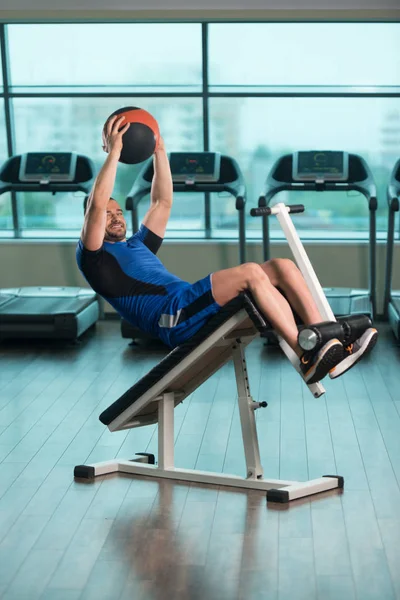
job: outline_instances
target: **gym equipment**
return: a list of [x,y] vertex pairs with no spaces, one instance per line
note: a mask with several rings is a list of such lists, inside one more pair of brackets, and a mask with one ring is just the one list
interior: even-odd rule
[[366,315],[350,315],[346,317],[340,317],[334,322],[326,322],[300,328],[298,339],[299,346],[305,351],[316,350],[320,348],[328,341],[333,338],[337,338],[345,347],[360,338],[367,329],[373,326],[371,319]]
[[[229,156],[213,152],[171,152],[169,156],[174,192],[191,192],[196,193],[227,192],[233,196],[236,202],[235,206],[238,213],[239,245],[239,257],[240,263],[244,263],[246,258],[245,217],[246,188],[243,175],[236,160]],[[132,231],[136,232],[139,228],[138,206],[144,197],[150,193],[154,171],[152,158],[141,169],[126,199],[126,209],[132,212]],[[122,337],[134,340],[151,340],[152,338],[139,330],[123,319],[121,325]]]
[[331,339],[336,338],[343,343],[344,338],[342,325],[338,322],[328,322],[330,321],[308,326],[306,326],[299,331],[298,338],[298,345],[305,351],[316,350],[322,347],[325,343]]
[[130,126],[127,131],[123,134],[123,146],[119,160],[119,162],[126,164],[136,164],[145,161],[156,151],[160,136],[158,123],[150,113],[143,109],[136,107],[124,107],[113,112],[107,120],[116,115],[125,116],[125,121],[123,121],[122,126],[129,122]]
[[392,281],[393,265],[395,216],[399,211],[400,189],[400,158],[395,165],[391,174],[389,183],[387,189],[387,198],[389,209],[387,243],[386,266],[384,301],[384,315],[389,321],[395,336],[399,341],[400,337],[400,291],[392,291]]
[[[267,178],[264,190],[259,198],[258,207],[268,207],[275,196],[282,191],[321,191],[347,192],[353,190],[360,192],[367,199],[369,212],[369,288],[365,290],[346,288],[325,288],[325,292],[335,315],[366,314],[373,318],[376,308],[376,221],[377,199],[376,186],[371,172],[365,160],[359,155],[336,151],[300,151],[280,157],[272,168]],[[262,219],[263,250],[264,260],[268,260],[270,256],[270,246],[269,223],[266,213]]]
[[52,182],[61,182],[70,183],[74,181],[76,172],[77,154],[70,152],[62,152],[48,153],[34,152],[21,155],[19,171],[19,180],[22,182],[46,184]]
[[[50,338],[72,340],[78,338],[99,319],[100,307],[96,293],[87,288],[69,287],[21,287],[17,288],[0,289],[0,339],[21,338]],[[7,192],[49,192],[49,193],[82,191],[88,194],[94,178],[94,165],[88,157],[68,152],[37,152],[10,157],[0,169],[0,195]]]
[[[267,500],[285,503],[298,498],[337,488],[343,488],[344,482],[342,476],[330,475],[306,482],[271,480],[264,479],[260,458],[256,424],[254,411],[266,405],[265,401],[255,403],[250,393],[249,374],[246,366],[245,347],[259,335],[263,335],[269,326],[250,294],[242,293],[225,306],[198,332],[189,340],[169,353],[163,360],[100,415],[100,421],[113,432],[158,422],[158,467],[153,454],[138,454],[139,458],[132,460],[113,460],[91,465],[77,465],[73,473],[76,478],[92,479],[97,476],[117,472],[245,488],[267,491]],[[238,400],[246,466],[246,478],[223,474],[174,468],[174,408],[229,360],[233,360],[238,393]],[[290,218],[291,207],[279,204],[272,209],[284,227],[284,231],[299,266],[304,275],[324,319],[334,320],[333,314]],[[278,336],[281,347],[295,368],[299,371],[299,359],[291,348]],[[307,385],[316,398],[325,392],[320,382]]]
[[18,288],[0,289],[0,339],[7,339],[48,338],[68,340],[76,340],[99,319],[99,304],[93,291],[88,289],[75,287],[24,287]]

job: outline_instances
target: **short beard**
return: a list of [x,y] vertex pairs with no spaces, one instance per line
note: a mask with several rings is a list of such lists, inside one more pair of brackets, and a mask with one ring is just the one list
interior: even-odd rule
[[104,241],[111,242],[118,242],[123,241],[126,237],[126,228],[125,228],[119,233],[107,230],[106,228],[105,232]]

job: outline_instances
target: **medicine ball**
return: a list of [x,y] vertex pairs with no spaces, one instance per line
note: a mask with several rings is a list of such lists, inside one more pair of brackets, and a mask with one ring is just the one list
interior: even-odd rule
[[159,140],[159,130],[158,123],[150,113],[143,109],[136,107],[124,107],[113,112],[107,120],[116,115],[126,116],[121,125],[121,129],[128,121],[131,125],[122,137],[123,145],[119,161],[125,164],[134,164],[142,162],[146,160],[156,151]]

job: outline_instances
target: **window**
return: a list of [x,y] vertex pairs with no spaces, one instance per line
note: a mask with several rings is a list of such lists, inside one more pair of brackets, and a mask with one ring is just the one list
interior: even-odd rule
[[[378,230],[385,232],[387,225],[386,188],[390,173],[400,152],[400,108],[398,99],[382,98],[213,98],[210,103],[210,123],[211,145],[216,150],[232,154],[241,166],[247,185],[247,207],[256,206],[269,170],[280,156],[299,150],[322,149],[343,150],[359,154],[367,161],[373,173],[378,189],[379,208],[378,213]],[[340,237],[365,237],[364,232],[368,231],[368,217],[367,204],[363,196],[355,192],[347,194],[335,193],[294,193],[282,192],[274,200],[306,204],[307,214],[296,218],[296,225],[308,237],[323,237],[334,232]],[[213,212],[213,227],[218,231],[232,229],[232,215],[228,212],[224,221],[221,213]],[[257,236],[261,226],[260,220],[247,216],[248,237]],[[279,230],[277,223],[273,219],[272,226]]]
[[294,86],[299,88],[316,87],[329,91],[329,87],[349,88],[366,92],[381,87],[400,86],[400,24],[393,23],[233,23],[231,24],[209,24],[209,57],[210,61],[209,78],[210,90],[215,92],[244,91],[260,91],[264,88],[288,89]]
[[[101,146],[101,133],[104,122],[117,107],[136,104],[146,109],[157,118],[167,149],[176,151],[197,150],[203,147],[202,109],[200,99],[186,98],[136,98],[134,103],[126,98],[72,98],[18,98],[13,101],[15,124],[17,154],[32,151],[72,151],[89,156],[94,161],[97,173],[106,158]],[[22,218],[21,227],[25,236],[49,236],[68,237],[76,235],[82,226],[84,193],[73,194],[18,194]],[[175,203],[174,218],[170,224],[173,229],[182,229],[182,220],[189,220],[184,229],[198,228],[204,209],[198,210],[204,203],[199,205],[191,200],[189,205],[184,199],[177,198]],[[125,199],[142,165],[126,165],[120,164],[113,195],[124,207]],[[141,214],[147,205],[144,200],[140,206]]]
[[[367,160],[378,186],[378,231],[381,238],[386,236],[387,221],[386,188],[389,174],[400,154],[400,23],[127,23],[53,24],[7,24],[9,68],[8,94],[0,85],[0,160],[7,158],[4,102],[10,105],[13,122],[9,124],[14,134],[14,154],[30,151],[73,151],[90,156],[98,170],[106,157],[101,148],[101,130],[107,116],[118,107],[133,105],[148,109],[158,120],[168,151],[213,150],[231,154],[240,164],[248,187],[246,214],[248,238],[261,239],[261,221],[249,217],[249,208],[256,205],[269,169],[280,155],[303,149],[338,149],[358,153]],[[365,199],[358,194],[318,193],[277,196],[276,200],[305,203],[308,212],[295,220],[304,238],[327,238],[360,239],[368,237],[368,215]],[[231,196],[212,194],[208,205],[203,194],[176,194],[167,233],[168,237],[237,239],[238,216]],[[25,237],[53,237],[76,238],[82,225],[84,194],[21,194],[17,195],[18,235]],[[141,166],[119,166],[114,195],[122,205]],[[14,235],[10,195],[0,195],[0,235]],[[148,198],[139,205],[139,218],[143,218],[148,206]],[[272,235],[281,235],[274,220]],[[209,140],[204,140],[203,131],[209,130]],[[208,66],[207,78],[202,78]]]
[[[58,90],[73,93],[81,90],[100,93],[109,92],[130,92],[141,93],[163,91],[201,91],[202,71],[201,26],[197,24],[102,24],[10,25],[8,29],[10,54],[12,92],[51,91]],[[27,52],[26,48],[33,48],[33,52]]]
[[[358,153],[366,159],[373,173],[377,185],[379,206],[377,224],[383,238],[386,234],[387,221],[386,188],[389,174],[400,152],[400,23],[222,23],[209,25],[208,39],[211,148],[233,154],[243,169],[248,188],[248,206],[255,206],[269,170],[280,155],[303,149],[340,149]],[[303,230],[303,237],[365,237],[368,230],[368,214],[365,200],[358,194],[281,194],[274,200],[306,203],[307,214],[296,218],[296,225]],[[233,236],[232,215],[224,212],[212,212],[212,227],[215,235]],[[247,216],[248,237],[260,236],[261,221]],[[279,228],[274,220],[275,234],[279,235]]]

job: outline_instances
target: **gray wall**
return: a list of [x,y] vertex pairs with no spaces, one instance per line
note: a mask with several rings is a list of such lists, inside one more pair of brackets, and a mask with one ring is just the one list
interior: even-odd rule
[[[75,244],[70,242],[9,242],[1,241],[0,246],[0,287],[10,287],[46,285],[55,286],[87,286],[75,263]],[[323,286],[364,287],[368,286],[368,249],[366,245],[329,243],[324,245],[313,243],[305,247]],[[192,282],[215,270],[231,267],[237,264],[238,249],[236,243],[195,242],[188,244],[181,242],[164,242],[159,255],[167,268],[183,279]],[[378,297],[380,301],[383,294],[385,264],[385,244],[378,245],[377,266]],[[261,247],[259,243],[249,242],[247,260],[259,262],[262,260]],[[394,285],[400,290],[400,247],[396,247]],[[274,256],[290,257],[290,252],[286,244],[274,244],[272,251]],[[105,312],[113,311],[107,304]],[[380,310],[381,303],[377,305]]]

